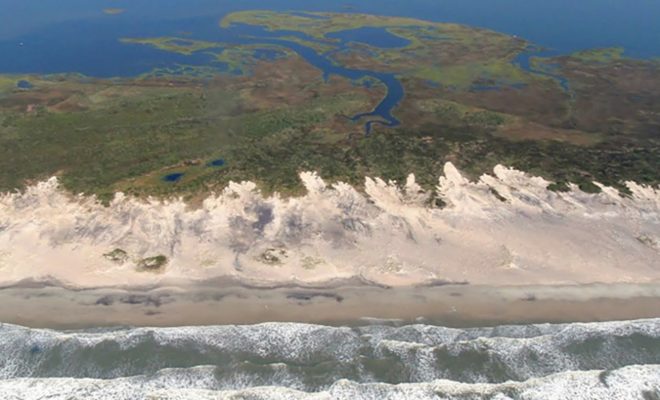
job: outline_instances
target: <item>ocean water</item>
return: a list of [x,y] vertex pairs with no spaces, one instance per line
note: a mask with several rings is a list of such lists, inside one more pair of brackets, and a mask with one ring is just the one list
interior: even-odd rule
[[183,327],[173,328],[126,328],[67,331],[31,329],[13,325],[0,325],[0,392],[2,398],[39,399],[271,399],[400,399],[656,399],[660,394],[660,319],[619,322],[529,325],[458,329],[427,325],[392,326],[383,324],[345,327],[284,323],[271,323],[249,326]]

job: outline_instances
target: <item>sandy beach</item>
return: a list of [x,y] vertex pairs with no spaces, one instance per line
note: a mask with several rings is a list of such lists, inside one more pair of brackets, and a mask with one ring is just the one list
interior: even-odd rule
[[[105,325],[190,325],[296,321],[322,323],[343,323],[369,317],[413,321],[419,318],[445,325],[588,321],[660,317],[660,194],[657,189],[628,182],[632,194],[626,197],[603,185],[601,194],[586,194],[573,185],[569,192],[550,192],[544,179],[500,166],[474,183],[468,180],[449,162],[434,193],[425,192],[411,175],[405,184],[366,179],[364,193],[342,183],[329,184],[313,173],[300,174],[308,193],[298,198],[263,197],[253,182],[231,184],[223,193],[212,195],[195,209],[181,200],[138,200],[118,194],[109,206],[100,205],[92,198],[65,193],[54,179],[30,187],[23,193],[3,194],[0,198],[0,320],[29,326],[78,327]],[[166,262],[149,270],[143,261],[158,257]],[[445,207],[430,207],[431,195],[443,200]]]
[[404,288],[358,287],[299,288],[293,287],[261,289],[234,286],[220,287],[214,282],[214,286],[174,287],[146,290],[97,289],[89,290],[74,290],[57,287],[13,287],[0,290],[0,321],[38,328],[74,329],[104,326],[170,326],[248,324],[267,322],[301,322],[332,325],[349,325],[386,322],[395,324],[420,323],[459,327],[555,322],[586,322],[660,317],[660,284],[639,285],[631,284],[564,286],[510,286],[506,287],[455,285]]

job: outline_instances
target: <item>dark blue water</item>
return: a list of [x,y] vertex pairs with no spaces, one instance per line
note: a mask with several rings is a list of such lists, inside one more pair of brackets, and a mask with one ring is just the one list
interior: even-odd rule
[[[453,22],[484,27],[510,34],[514,34],[544,46],[566,52],[591,48],[619,46],[626,48],[628,55],[636,57],[651,57],[660,56],[660,26],[657,22],[660,11],[660,2],[653,0],[450,0],[363,0],[351,3],[350,9],[344,7],[346,3],[333,0],[318,0],[311,2],[307,0],[191,0],[187,1],[175,0],[114,0],[111,4],[106,0],[0,0],[0,40],[14,40],[20,36],[59,22],[68,22],[96,18],[117,21],[130,21],[137,26],[149,21],[169,21],[213,14],[219,18],[226,13],[249,9],[269,9],[281,11],[297,10],[303,14],[307,11],[357,12],[418,18],[443,22]],[[122,15],[104,16],[101,10],[109,6],[127,9]]]
[[226,163],[224,159],[218,159],[211,161],[208,165],[212,167],[221,167],[225,165]]
[[[95,19],[62,24],[50,25],[40,30],[19,37],[17,41],[0,41],[0,73],[33,74],[46,74],[75,72],[89,76],[98,77],[136,76],[157,69],[179,64],[205,65],[213,59],[211,55],[200,53],[189,56],[157,50],[148,46],[129,45],[119,42],[121,37],[151,37],[171,34],[171,26],[155,23],[138,26],[126,21],[117,23],[104,19]],[[181,28],[189,27],[189,22],[180,24]]]
[[[242,43],[251,44],[271,44],[284,46],[295,52],[313,66],[322,71],[326,80],[332,75],[336,75],[356,81],[366,78],[373,78],[383,83],[388,89],[385,97],[374,110],[353,116],[351,119],[356,122],[365,119],[365,132],[370,133],[374,124],[379,124],[384,126],[393,127],[400,125],[400,121],[392,115],[392,111],[404,97],[404,87],[394,74],[347,68],[336,64],[325,55],[319,54],[311,48],[292,42],[266,36],[255,39],[239,39]],[[273,35],[280,32],[261,32],[260,34]],[[255,26],[255,33],[261,29]]]
[[366,122],[365,126],[366,134],[370,133],[374,124],[377,124],[389,127],[395,127],[400,125],[400,121],[392,115],[392,111],[401,101],[405,94],[403,86],[400,81],[396,78],[394,74],[376,73],[371,73],[369,76],[376,78],[385,84],[388,90],[386,96],[372,112],[358,114],[350,119],[356,122],[364,118],[377,117],[381,117],[385,121],[377,120],[371,120]]
[[[103,14],[102,9],[110,6],[105,0],[0,0],[0,73],[32,73],[41,74],[75,72],[94,77],[132,76],[176,65],[208,65],[213,62],[212,56],[201,52],[189,56],[158,50],[147,46],[122,44],[118,39],[124,37],[180,36],[185,32],[191,38],[247,44],[246,35],[263,38],[251,42],[278,44],[293,50],[323,72],[326,78],[333,74],[356,80],[367,77],[378,80],[387,86],[388,94],[374,110],[352,117],[364,122],[368,132],[375,123],[393,127],[400,123],[391,113],[404,96],[403,88],[394,75],[371,71],[342,68],[309,48],[285,41],[272,39],[273,34],[251,26],[238,26],[222,31],[217,24],[221,17],[231,12],[250,9],[294,10],[301,15],[311,11],[356,12],[410,17],[443,22],[453,22],[484,27],[521,37],[547,49],[555,55],[592,48],[619,46],[625,48],[625,55],[642,58],[660,56],[660,1],[640,0],[557,0],[553,1],[529,0],[363,0],[346,8],[344,3],[328,0],[309,1],[302,0],[192,0],[184,2],[179,0],[113,0],[111,7],[126,8],[126,13],[111,16]],[[340,40],[342,49],[351,42],[379,47],[392,48],[405,46],[407,41],[382,29],[361,28],[334,33],[329,36]],[[570,90],[567,80],[549,70],[537,71],[530,68],[528,53],[515,60],[522,68],[552,77],[566,90]],[[255,52],[256,58],[273,59],[279,56],[277,51],[265,49]],[[285,34],[312,40],[299,32],[279,32]],[[226,70],[226,65],[212,64],[220,71]],[[490,89],[475,87],[476,91]]]
[[33,88],[33,84],[26,80],[21,80],[17,82],[16,87],[22,89],[31,89]]
[[172,174],[165,175],[162,179],[166,182],[172,182],[172,183],[180,181],[183,178],[184,174],[185,173],[170,173]]
[[568,93],[572,93],[568,79],[553,71],[557,69],[557,65],[544,64],[544,69],[534,68],[531,64],[531,57],[552,57],[561,54],[555,50],[536,51],[530,50],[530,51],[519,54],[513,62],[521,68],[530,72],[548,77],[556,81],[563,90]]

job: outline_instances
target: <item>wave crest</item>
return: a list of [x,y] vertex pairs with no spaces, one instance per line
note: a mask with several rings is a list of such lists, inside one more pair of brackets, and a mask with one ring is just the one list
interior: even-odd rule
[[142,328],[69,332],[25,328],[4,324],[0,328],[0,379],[61,377],[107,379],[154,373],[166,368],[187,369],[202,365],[211,366],[216,376],[214,389],[240,388],[248,386],[285,386],[302,390],[325,390],[338,380],[347,379],[358,382],[417,383],[443,379],[474,383],[492,383],[510,380],[521,381],[569,370],[615,369],[634,364],[660,364],[660,338],[660,319],[619,322],[577,324],[512,326],[491,328],[454,329],[425,325],[397,327],[374,325],[354,328],[284,323],[272,323],[249,326],[230,326],[167,328]]
[[499,384],[471,384],[442,380],[424,383],[392,385],[380,383],[370,383],[362,384],[346,380],[338,381],[326,390],[319,392],[305,392],[283,387],[268,386],[233,390],[217,390],[205,388],[213,379],[213,373],[207,367],[188,370],[164,370],[151,377],[142,376],[109,380],[75,379],[68,378],[52,379],[17,379],[0,382],[0,391],[9,397],[27,400],[48,398],[53,399],[71,398],[71,394],[90,400],[111,399],[115,400],[145,398],[164,400],[195,400],[252,399],[285,400],[398,399],[487,399],[510,400],[516,399],[545,400],[565,398],[574,400],[589,399],[653,399],[660,395],[660,365],[632,366],[610,371],[564,372],[537,379]]

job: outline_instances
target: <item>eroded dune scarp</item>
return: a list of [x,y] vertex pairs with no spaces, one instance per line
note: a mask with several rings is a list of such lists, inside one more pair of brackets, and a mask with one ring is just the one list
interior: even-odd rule
[[492,175],[483,175],[478,182],[469,182],[449,162],[437,186],[437,194],[447,205],[443,208],[428,207],[430,194],[422,190],[411,175],[403,187],[367,177],[364,194],[343,183],[329,185],[314,173],[300,174],[309,193],[299,198],[263,197],[252,182],[230,184],[222,193],[209,197],[200,208],[192,209],[182,201],[141,201],[118,194],[108,208],[89,197],[71,195],[60,189],[55,178],[30,187],[23,193],[4,194],[0,199],[0,268],[2,284],[11,284],[27,278],[54,279],[79,287],[152,284],[181,280],[201,280],[223,276],[267,284],[278,282],[317,283],[339,278],[359,277],[372,282],[397,286],[437,280],[481,284],[553,284],[603,282],[648,282],[660,279],[660,190],[628,182],[632,195],[625,197],[607,186],[598,194],[583,193],[575,186],[563,193],[548,191],[546,180],[498,165]]

